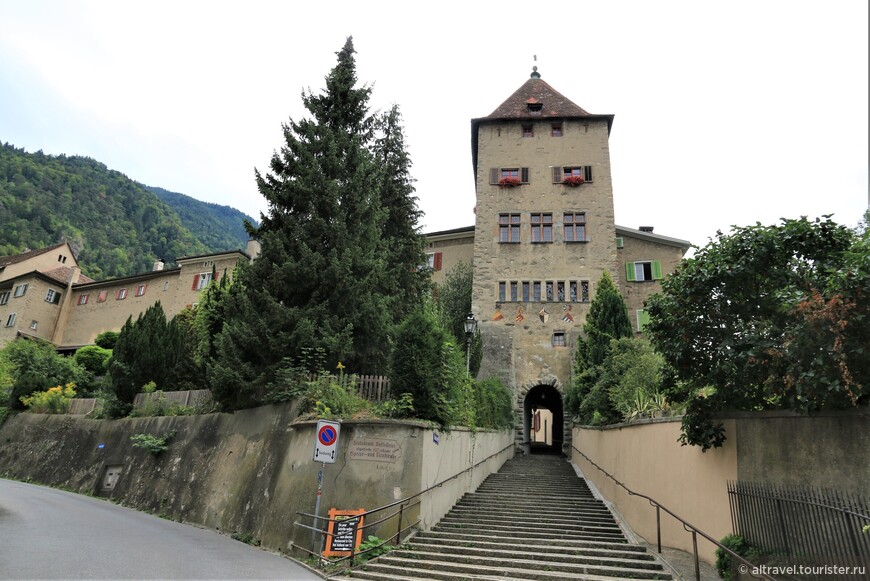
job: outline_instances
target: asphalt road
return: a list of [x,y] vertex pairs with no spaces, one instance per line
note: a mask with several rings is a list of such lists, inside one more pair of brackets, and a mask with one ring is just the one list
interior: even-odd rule
[[0,479],[0,579],[264,579],[315,580],[321,578],[293,561],[245,544],[213,531],[166,520],[98,499],[40,486]]

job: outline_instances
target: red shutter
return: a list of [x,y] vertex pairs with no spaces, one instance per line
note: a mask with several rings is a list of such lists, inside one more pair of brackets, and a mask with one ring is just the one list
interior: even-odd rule
[[193,279],[192,290],[197,290],[199,279],[199,275],[195,275]]
[[214,281],[218,281],[219,277],[219,274],[216,270],[213,275],[213,279]]
[[442,252],[436,252],[434,256],[434,261],[433,267],[435,271],[440,271],[442,267]]

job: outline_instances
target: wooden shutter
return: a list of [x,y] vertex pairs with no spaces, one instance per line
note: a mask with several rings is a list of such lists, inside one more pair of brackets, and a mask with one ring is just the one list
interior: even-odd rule
[[523,167],[520,172],[521,176],[521,182],[524,183],[529,183],[529,168],[527,167]]
[[500,168],[490,168],[489,183],[492,185],[498,185],[500,177]]
[[199,276],[198,274],[194,276],[193,280],[192,289],[190,290],[197,290],[199,278]]
[[651,265],[652,277],[653,280],[660,280],[663,278],[661,265],[660,261],[652,261]]
[[636,277],[635,264],[634,262],[627,262],[625,266],[626,274],[626,281],[637,281]]
[[587,165],[583,167],[584,179],[584,181],[589,182],[593,181],[592,170],[592,166]]
[[434,255],[433,263],[433,267],[435,271],[440,271],[442,268],[442,252],[436,252]]
[[554,166],[552,169],[553,171],[553,177],[552,179],[553,183],[561,183],[563,176],[563,168]]
[[649,315],[647,311],[642,309],[636,311],[637,325],[637,331],[642,333],[644,328],[649,321]]

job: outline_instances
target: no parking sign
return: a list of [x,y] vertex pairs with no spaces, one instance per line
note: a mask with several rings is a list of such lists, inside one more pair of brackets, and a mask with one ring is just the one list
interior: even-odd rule
[[340,429],[340,423],[323,420],[319,420],[317,424],[316,431],[315,447],[314,451],[313,460],[317,462],[328,463],[334,463],[336,459]]

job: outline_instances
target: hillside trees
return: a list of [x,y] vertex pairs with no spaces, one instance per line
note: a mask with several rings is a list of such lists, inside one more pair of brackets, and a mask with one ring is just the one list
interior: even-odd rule
[[[438,286],[434,295],[436,304],[439,309],[443,327],[450,331],[457,346],[463,349],[467,347],[467,337],[465,331],[465,320],[471,309],[473,277],[473,270],[470,264],[463,262],[459,262],[448,272],[444,283]],[[472,340],[470,360],[469,364],[471,377],[477,377],[482,357],[482,338],[478,328]]]
[[648,301],[650,322],[644,330],[682,381],[677,383],[673,399],[689,400],[683,423],[683,442],[707,448],[723,444],[723,426],[711,418],[714,411],[783,408],[809,412],[825,408],[843,408],[861,404],[870,398],[870,352],[870,247],[867,228],[857,233],[827,218],[821,219],[783,219],[778,225],[735,227],[729,235],[720,233],[662,283],[663,292]]
[[225,321],[217,338],[209,369],[210,384],[226,392],[221,400],[225,407],[256,405],[274,385],[284,366],[305,348],[323,348],[327,361],[343,361],[349,371],[360,373],[385,373],[395,322],[412,309],[426,283],[424,256],[415,223],[418,216],[398,112],[395,108],[382,117],[368,111],[371,88],[357,85],[352,39],[347,39],[321,93],[303,92],[302,101],[310,116],[283,125],[285,143],[273,156],[267,173],[256,172],[257,187],[269,204],[260,226],[248,228],[262,246],[262,253],[254,263],[240,267],[224,301]]

